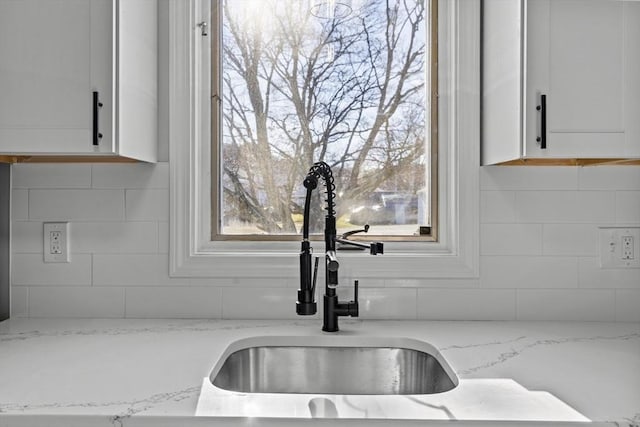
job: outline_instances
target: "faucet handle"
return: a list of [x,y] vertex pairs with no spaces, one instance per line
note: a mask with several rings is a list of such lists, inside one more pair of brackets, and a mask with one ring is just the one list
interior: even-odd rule
[[358,301],[358,292],[359,282],[360,281],[356,280],[354,282],[354,301],[357,305]]
[[359,317],[359,308],[358,295],[359,281],[355,279],[354,284],[354,300],[346,304],[347,311],[347,315],[351,316],[352,317]]
[[312,297],[315,298],[316,284],[317,280],[318,266],[320,257],[315,257],[314,268],[312,279],[312,283],[311,292]]

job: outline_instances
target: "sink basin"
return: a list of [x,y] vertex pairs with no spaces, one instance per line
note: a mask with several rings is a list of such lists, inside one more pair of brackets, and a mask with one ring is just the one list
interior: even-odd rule
[[355,346],[347,340],[332,340],[325,345],[309,344],[307,339],[305,345],[293,342],[288,345],[263,345],[251,346],[231,352],[223,361],[219,369],[215,369],[210,378],[214,386],[224,390],[249,393],[330,394],[355,395],[390,395],[429,394],[445,392],[454,388],[457,382],[445,369],[436,356],[426,349],[398,347],[384,343],[369,342],[364,345]]

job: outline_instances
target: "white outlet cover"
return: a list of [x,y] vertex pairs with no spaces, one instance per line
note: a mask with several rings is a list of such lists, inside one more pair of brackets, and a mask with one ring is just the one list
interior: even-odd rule
[[[600,263],[601,268],[606,269],[635,268],[640,268],[640,227],[599,227],[599,241]],[[622,236],[631,236],[633,239],[633,247],[634,259],[623,259],[623,253]]]
[[[44,225],[43,241],[44,263],[66,263],[70,262],[69,253],[69,231],[69,222],[45,222]],[[60,241],[55,245],[56,251],[53,250],[54,245],[52,243],[51,238],[52,232],[60,232]]]

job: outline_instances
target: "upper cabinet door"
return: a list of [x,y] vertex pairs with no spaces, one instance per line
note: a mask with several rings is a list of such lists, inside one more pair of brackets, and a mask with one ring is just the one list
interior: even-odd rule
[[498,164],[521,159],[563,160],[596,159],[640,159],[640,1],[614,0],[483,0],[483,106],[482,164]]
[[481,158],[482,164],[494,164],[521,158],[523,154],[522,144],[523,136],[523,96],[524,74],[523,65],[524,57],[522,37],[524,33],[524,7],[522,1],[504,0],[483,0],[482,5],[482,95]]
[[[0,0],[0,152],[18,154],[51,154],[113,152],[113,140],[111,128],[113,110],[112,79],[112,2],[108,0]],[[99,132],[103,135],[96,147],[93,143],[93,91],[98,92],[102,107],[98,110]]]
[[626,150],[629,157],[640,158],[640,2],[636,1],[629,1],[624,3],[624,29],[625,33],[624,43],[625,47],[624,62],[624,91],[623,95],[624,103],[625,132]]
[[[623,157],[629,155],[625,141],[624,93],[625,79],[625,27],[624,2],[607,0],[528,0],[527,12],[526,53],[527,67],[526,90],[526,121],[527,125],[525,157],[581,158],[594,157]],[[542,111],[536,107],[541,104],[541,95],[546,95],[546,149],[541,148]]]

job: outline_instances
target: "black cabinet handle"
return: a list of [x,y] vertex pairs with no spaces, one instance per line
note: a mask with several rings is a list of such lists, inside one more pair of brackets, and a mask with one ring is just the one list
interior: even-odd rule
[[536,141],[540,143],[540,149],[547,149],[546,138],[547,131],[546,120],[546,95],[542,94],[540,97],[540,105],[536,106],[536,110],[540,111],[541,115],[541,125],[540,127],[541,135],[536,138]]
[[93,91],[92,102],[93,109],[92,122],[92,140],[94,146],[98,146],[100,140],[103,136],[99,131],[99,110],[103,105],[99,100],[99,94],[97,91]]

